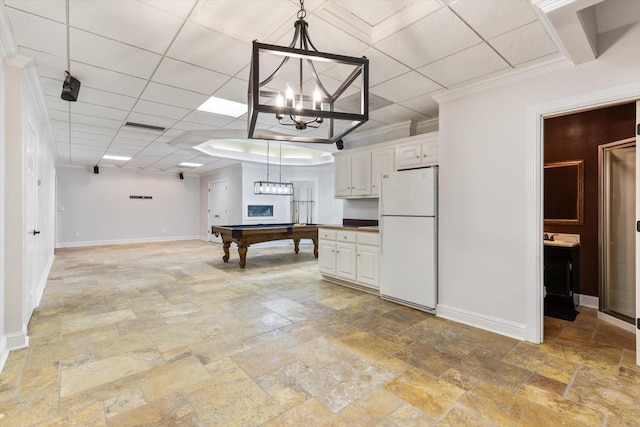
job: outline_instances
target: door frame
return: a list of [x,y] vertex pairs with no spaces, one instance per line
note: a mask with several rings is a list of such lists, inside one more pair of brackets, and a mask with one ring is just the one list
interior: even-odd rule
[[[543,154],[544,140],[543,126],[545,117],[574,112],[582,110],[636,101],[640,99],[640,81],[586,93],[566,98],[554,100],[529,106],[526,110],[525,145],[525,172],[526,176],[525,207],[527,229],[525,233],[525,304],[526,340],[534,343],[542,343],[543,339],[543,238],[543,168],[544,158]],[[636,289],[639,290],[638,282],[636,278]]]

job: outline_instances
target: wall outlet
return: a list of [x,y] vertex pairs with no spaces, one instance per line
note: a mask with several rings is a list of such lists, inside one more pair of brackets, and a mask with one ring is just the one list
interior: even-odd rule
[[167,229],[166,228],[162,228],[161,231],[161,233],[167,233]]
[[76,237],[79,237],[80,235],[80,234],[77,230],[75,233]]

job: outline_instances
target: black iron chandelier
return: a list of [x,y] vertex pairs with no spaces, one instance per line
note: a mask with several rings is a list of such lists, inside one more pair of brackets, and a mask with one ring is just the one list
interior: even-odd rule
[[300,0],[300,9],[297,14],[294,37],[288,47],[253,42],[248,95],[248,138],[297,142],[334,143],[342,150],[342,138],[368,120],[369,88],[368,72],[369,60],[365,57],[352,57],[318,51],[309,38],[304,0]]

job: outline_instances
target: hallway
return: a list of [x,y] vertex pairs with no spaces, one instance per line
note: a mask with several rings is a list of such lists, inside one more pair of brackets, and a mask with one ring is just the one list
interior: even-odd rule
[[640,418],[640,368],[635,365],[635,336],[598,320],[595,310],[580,307],[575,323],[545,317],[545,344],[530,344],[462,325],[383,301],[377,297],[319,280],[316,260],[306,247],[297,256],[288,248],[249,249],[246,269],[239,269],[235,251],[229,263],[222,263],[222,247],[199,240],[65,249],[58,250],[44,296],[29,325],[30,348],[11,352],[0,379],[0,425],[22,426],[43,425],[268,425],[422,426],[429,425],[529,425],[604,426],[632,425]]

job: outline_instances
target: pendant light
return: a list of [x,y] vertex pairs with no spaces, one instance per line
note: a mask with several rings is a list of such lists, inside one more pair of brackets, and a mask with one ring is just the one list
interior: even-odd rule
[[279,181],[269,181],[269,162],[270,142],[267,140],[267,174],[266,181],[258,181],[254,182],[254,194],[259,195],[259,194],[272,195],[282,195],[289,196],[293,194],[293,183],[289,182],[282,182],[282,147],[280,142],[280,150],[279,154],[280,164],[280,172]]

